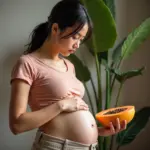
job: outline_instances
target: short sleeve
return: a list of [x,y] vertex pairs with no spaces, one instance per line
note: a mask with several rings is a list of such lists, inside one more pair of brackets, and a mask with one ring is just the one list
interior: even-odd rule
[[32,84],[34,77],[33,65],[25,59],[20,57],[18,61],[16,63],[12,70],[11,75],[11,79],[10,83],[12,83],[13,80],[18,79],[23,80],[29,84],[29,85],[33,85]]

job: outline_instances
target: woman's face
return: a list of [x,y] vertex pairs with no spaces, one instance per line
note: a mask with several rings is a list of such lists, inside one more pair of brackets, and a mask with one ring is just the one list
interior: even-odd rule
[[88,24],[85,24],[81,30],[77,33],[74,35],[70,37],[65,39],[66,38],[61,38],[68,35],[74,31],[77,27],[78,26],[70,27],[69,27],[63,32],[62,33],[60,32],[56,34],[54,34],[55,44],[58,46],[56,46],[59,51],[58,52],[64,56],[68,56],[73,53],[76,52],[76,51],[79,47],[82,41],[85,37],[88,31]]

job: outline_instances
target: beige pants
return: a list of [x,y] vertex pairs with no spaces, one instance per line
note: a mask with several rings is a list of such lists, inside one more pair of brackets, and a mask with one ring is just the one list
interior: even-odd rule
[[46,134],[40,131],[37,131],[37,132],[34,143],[33,144],[32,150],[96,150],[97,143],[91,144],[92,145],[84,144],[76,142],[66,139],[62,139],[52,136]]

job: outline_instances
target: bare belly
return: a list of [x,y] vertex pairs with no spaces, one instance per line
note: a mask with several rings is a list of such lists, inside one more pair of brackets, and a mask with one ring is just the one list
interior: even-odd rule
[[98,137],[97,126],[94,118],[90,112],[88,111],[75,111],[77,112],[67,113],[62,113],[49,122],[40,128],[47,134],[65,139],[67,139],[78,142],[87,144],[91,144],[96,142]]

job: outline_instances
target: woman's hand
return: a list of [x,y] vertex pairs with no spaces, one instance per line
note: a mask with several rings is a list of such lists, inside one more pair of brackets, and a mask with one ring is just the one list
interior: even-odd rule
[[74,96],[72,97],[66,98],[62,100],[59,101],[58,104],[61,110],[61,111],[66,112],[72,112],[80,110],[89,110],[88,105],[78,96]]
[[110,136],[118,133],[126,129],[127,123],[125,119],[123,122],[120,122],[118,118],[116,120],[116,127],[113,127],[115,126],[111,123],[113,122],[110,122],[110,127],[106,128],[107,127],[98,127],[98,135],[101,136]]

